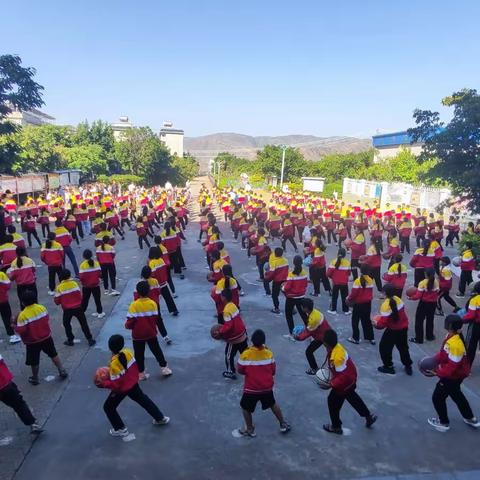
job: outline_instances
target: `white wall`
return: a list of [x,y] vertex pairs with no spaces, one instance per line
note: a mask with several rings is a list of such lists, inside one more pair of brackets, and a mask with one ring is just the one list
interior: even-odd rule
[[415,155],[419,155],[422,151],[422,145],[414,145],[410,146],[402,145],[401,146],[383,147],[375,149],[374,162],[378,162],[386,159],[394,157],[403,150],[407,150],[411,151]]

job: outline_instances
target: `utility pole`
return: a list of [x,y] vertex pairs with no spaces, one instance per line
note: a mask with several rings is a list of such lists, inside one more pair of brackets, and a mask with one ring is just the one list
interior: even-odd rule
[[285,166],[285,153],[287,148],[289,148],[285,145],[283,145],[281,146],[282,150],[282,160],[281,171],[280,186],[280,190],[283,191],[284,170]]

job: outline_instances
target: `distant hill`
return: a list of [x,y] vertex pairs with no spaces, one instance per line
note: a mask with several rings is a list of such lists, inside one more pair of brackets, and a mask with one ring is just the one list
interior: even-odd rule
[[344,136],[320,137],[309,135],[261,136],[252,136],[233,133],[217,133],[198,137],[184,137],[184,150],[196,157],[199,161],[203,171],[208,166],[208,162],[222,152],[228,152],[243,158],[254,159],[257,150],[269,144],[283,144],[298,148],[307,160],[317,160],[328,154],[335,153],[347,153],[364,151],[371,148],[371,140]]

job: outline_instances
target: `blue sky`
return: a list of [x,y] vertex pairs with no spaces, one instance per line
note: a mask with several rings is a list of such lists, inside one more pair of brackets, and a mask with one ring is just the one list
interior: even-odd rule
[[121,0],[43,1],[25,0],[2,7],[4,18],[0,32],[0,53],[18,53],[27,65],[37,67],[38,81],[45,86],[45,111],[56,117],[58,123],[76,123],[84,119],[114,121],[121,115],[128,115],[136,125],[148,125],[158,131],[163,120],[169,120],[192,136],[224,131],[258,135],[303,134],[368,136],[378,131],[391,131],[411,127],[412,112],[416,107],[440,110],[440,98],[464,87],[480,88],[479,30],[480,2],[476,0],[407,0],[394,2],[389,0],[298,1],[246,0],[239,2],[224,0]]

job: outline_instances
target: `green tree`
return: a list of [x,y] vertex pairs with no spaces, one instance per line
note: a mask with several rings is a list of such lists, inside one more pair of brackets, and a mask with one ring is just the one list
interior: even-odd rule
[[91,125],[86,120],[77,125],[75,134],[73,140],[73,142],[79,145],[95,144],[101,146],[108,158],[113,158],[115,141],[112,128],[110,124],[101,120],[94,121]]
[[475,89],[464,89],[441,100],[444,106],[453,107],[453,116],[449,123],[442,122],[438,112],[416,109],[413,116],[417,127],[408,130],[414,141],[423,141],[424,145],[419,160],[424,162],[436,157],[436,164],[427,172],[430,178],[441,178],[449,184],[455,194],[461,198],[472,212],[480,213],[480,178],[478,174],[480,170],[480,96]]
[[37,108],[43,105],[42,95],[43,87],[34,81],[33,78],[36,72],[34,68],[28,67],[23,67],[20,57],[13,55],[2,55],[0,58],[0,173],[14,173],[13,166],[17,159],[19,148],[12,136],[18,129],[13,123],[5,120],[8,114],[12,112],[13,108],[21,110],[29,110],[33,108]]
[[199,164],[193,156],[187,155],[183,157],[174,156],[171,160],[170,165],[170,172],[169,179],[173,184],[180,185],[184,185],[187,180],[190,180],[197,176],[199,172]]
[[44,125],[41,126],[26,126],[21,128],[13,136],[18,148],[18,154],[11,167],[13,173],[18,174],[29,172],[50,172],[57,169],[64,168],[66,164],[61,154],[62,147],[71,147],[72,128],[66,126]]
[[150,184],[158,184],[168,176],[171,157],[168,148],[163,145],[158,138],[149,127],[139,127],[126,130],[123,139],[115,144],[115,156],[122,168],[123,172],[143,177]]
[[70,147],[59,147],[58,149],[59,153],[64,161],[67,168],[80,169],[87,179],[92,180],[98,175],[107,173],[108,169],[108,163],[104,149],[100,145],[94,144],[87,144],[83,145],[77,145]]
[[[279,179],[281,175],[282,157],[282,147],[274,145],[266,145],[263,149],[257,152],[257,160],[259,172],[265,175],[276,175]],[[308,170],[308,163],[298,149],[291,147],[287,147],[285,154],[284,182],[296,180]]]

